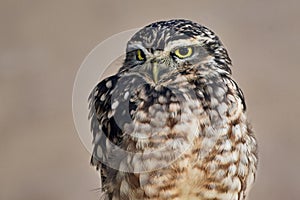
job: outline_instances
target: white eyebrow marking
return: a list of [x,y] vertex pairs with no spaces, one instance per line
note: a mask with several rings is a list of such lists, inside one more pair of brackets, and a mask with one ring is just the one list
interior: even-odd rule
[[147,48],[146,48],[141,44],[143,43],[137,42],[135,43],[133,43],[129,44],[127,48],[128,48],[128,51],[134,51],[138,49],[141,49],[144,53],[145,55],[149,55],[150,53]]
[[137,42],[129,44],[128,45],[128,49],[131,50],[141,49],[142,50],[146,50],[146,49],[142,44],[141,42]]
[[172,41],[168,43],[164,50],[166,51],[170,51],[178,47],[187,46],[197,45],[201,45],[202,43],[202,42],[195,38],[192,38],[188,39],[181,39]]

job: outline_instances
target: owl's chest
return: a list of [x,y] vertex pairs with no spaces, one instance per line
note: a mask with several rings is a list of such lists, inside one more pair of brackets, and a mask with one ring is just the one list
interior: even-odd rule
[[[244,199],[241,195],[243,180],[247,179],[247,175],[238,174],[237,170],[248,170],[248,168],[240,162],[235,152],[229,152],[223,155],[216,149],[220,149],[222,145],[219,141],[208,141],[207,138],[198,137],[194,139],[193,143],[181,154],[177,154],[177,158],[171,162],[166,164],[162,157],[159,159],[151,158],[151,165],[161,167],[148,172],[124,174],[121,184],[120,191],[125,196],[120,199],[125,199],[129,197],[132,200],[142,199],[155,200],[200,200],[208,199],[233,200]],[[206,143],[213,143],[210,150],[208,147]],[[253,171],[249,172],[253,178]],[[162,167],[161,163],[165,163]],[[204,151],[205,147],[208,149]]]
[[[203,114],[199,103],[192,101],[186,101],[181,103],[175,102],[165,103],[161,98],[160,101],[149,106],[142,105],[147,102],[141,103],[133,114],[132,121],[124,126],[124,130],[126,137],[123,141],[123,148],[130,152],[126,161],[132,171],[137,172],[143,172],[154,171],[158,169],[164,168],[174,162],[193,146],[196,138],[199,138],[199,133],[201,133],[201,118]],[[188,161],[182,161],[182,164]]]
[[[193,199],[229,199],[234,196],[236,200],[239,189],[240,181],[237,177],[233,190],[229,191],[226,180],[230,164],[236,162],[236,152],[229,152],[222,157],[218,151],[223,144],[226,148],[232,148],[226,146],[228,142],[221,137],[228,135],[227,134],[232,127],[225,125],[216,129],[212,128],[209,114],[204,110],[200,101],[194,99],[188,94],[178,93],[177,98],[167,98],[158,96],[152,99],[146,95],[140,96],[139,103],[136,108],[132,113],[132,121],[126,124],[124,128],[125,136],[123,145],[130,153],[126,159],[127,164],[133,173],[120,174],[120,192],[122,199],[138,199],[159,200],[172,199],[176,200]],[[218,159],[226,161],[226,164],[220,166]]]
[[[161,158],[159,159],[151,158],[152,165],[155,165],[161,167],[149,172],[124,174],[124,175],[120,188],[120,193],[125,195],[120,199],[127,199],[128,197],[132,200],[142,199],[155,200],[170,200],[168,199],[177,200],[198,200],[201,195],[201,189],[203,186],[203,181],[205,178],[205,172],[201,169],[198,157],[198,150],[197,145],[201,145],[201,139],[196,139],[186,151],[181,154],[178,154],[176,159],[169,163],[167,163]],[[161,163],[161,162],[166,163],[164,167],[154,163]]]
[[[217,199],[227,200],[232,198],[237,200],[237,190],[229,191],[227,187],[224,186],[221,180],[225,180],[227,176],[219,174],[219,170],[228,170],[216,165],[216,169],[209,172],[209,170],[214,162],[212,157],[215,157],[214,152],[209,152],[204,159],[199,158],[199,153],[204,141],[200,138],[197,138],[185,152],[178,156],[176,160],[163,167],[150,172],[126,174],[121,184],[121,193],[125,195],[122,199],[129,196],[133,200],[139,199],[158,200],[184,200]],[[154,160],[151,161],[154,163],[165,162],[162,160]]]
[[147,179],[141,187],[144,191],[145,195],[154,199],[153,197],[158,196],[158,199],[195,199],[199,200],[199,194],[201,191],[201,180],[204,180],[205,174],[202,169],[197,167],[199,164],[197,145],[201,145],[201,139],[195,139],[195,140],[188,149],[177,158],[173,163],[169,163],[169,166],[159,170],[149,173],[148,175],[140,174],[140,179]]

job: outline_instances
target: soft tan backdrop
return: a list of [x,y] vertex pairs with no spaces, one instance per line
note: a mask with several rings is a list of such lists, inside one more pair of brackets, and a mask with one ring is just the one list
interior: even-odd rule
[[142,26],[161,19],[180,18],[192,19],[213,29],[221,38],[228,49],[234,64],[233,73],[245,93],[249,114],[255,128],[260,147],[260,160],[258,178],[249,198],[253,200],[299,200],[300,172],[300,151],[299,120],[300,116],[299,71],[300,0],[279,0],[267,1],[257,0],[247,1],[239,0],[213,1],[187,0],[181,1],[159,0],[128,0],[100,1],[92,0],[84,1],[70,0],[34,1],[0,0],[0,143],[0,200],[98,200],[99,192],[92,190],[98,187],[98,177],[94,169],[88,165],[90,156],[81,143],[75,130],[72,117],[71,102],[72,89],[76,72],[84,58],[94,46],[113,34],[126,30]]

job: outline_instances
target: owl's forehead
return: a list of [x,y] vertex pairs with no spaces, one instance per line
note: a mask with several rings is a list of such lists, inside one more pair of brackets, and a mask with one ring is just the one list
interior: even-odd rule
[[175,46],[184,46],[203,43],[208,42],[213,42],[216,38],[213,32],[199,24],[190,21],[184,20],[172,20],[168,21],[157,22],[152,24],[145,27],[139,31],[132,37],[128,43],[128,51],[137,47],[141,47],[154,50],[167,50],[172,48]]

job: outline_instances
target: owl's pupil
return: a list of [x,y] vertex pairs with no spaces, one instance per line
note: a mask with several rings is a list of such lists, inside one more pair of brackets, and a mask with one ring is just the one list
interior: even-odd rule
[[184,55],[188,54],[188,49],[184,47],[179,49],[179,53],[182,55]]

